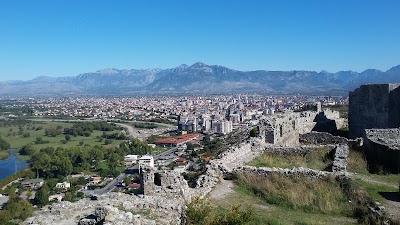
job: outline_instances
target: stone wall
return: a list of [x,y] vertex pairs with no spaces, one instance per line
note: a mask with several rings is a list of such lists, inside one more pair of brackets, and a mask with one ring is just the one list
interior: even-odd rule
[[400,84],[370,84],[368,85],[361,85],[360,87],[349,93],[349,113],[348,117],[349,129],[349,137],[351,138],[362,137],[364,129],[379,128],[395,128],[400,127]]
[[232,170],[249,162],[261,154],[264,149],[269,145],[264,143],[260,138],[251,138],[239,144],[230,146],[229,149],[219,155],[218,158],[210,160],[210,163],[206,165],[206,170],[205,174],[201,175],[197,181],[197,185],[194,189],[192,194],[203,197],[207,195],[215,186],[221,178],[225,177],[226,178],[231,176]]
[[192,194],[186,180],[184,180],[183,176],[175,171],[165,170],[155,170],[154,168],[142,166],[140,173],[141,177],[141,187],[144,195],[163,196],[161,197],[175,198],[190,199]]
[[300,142],[300,143],[305,144],[319,145],[320,144],[348,144],[349,140],[346,138],[338,136],[333,136],[332,134],[325,132],[310,132],[312,133],[301,134],[299,138]]
[[[104,207],[107,212],[105,219],[104,224],[134,225],[181,224],[181,217],[185,203],[183,198],[168,198],[157,196],[137,196],[114,192],[110,192],[98,197],[98,200],[94,201],[89,198],[85,198],[73,203],[66,201],[55,203],[50,206],[46,206],[41,209],[34,212],[32,217],[21,223],[25,225],[31,224],[42,225],[50,225],[59,224],[61,225],[78,224],[79,219],[93,213],[99,207]],[[142,212],[148,212],[145,214]]]
[[400,129],[366,129],[364,135],[364,146],[367,159],[368,163],[373,166],[378,166],[384,170],[388,171],[392,173],[400,173]]
[[332,172],[346,172],[347,168],[347,156],[348,158],[349,150],[348,145],[337,145],[335,148],[335,154],[332,167]]
[[284,146],[294,146],[299,145],[299,135],[311,132],[312,131],[319,131],[332,132],[345,125],[345,119],[340,118],[339,112],[326,109],[321,112],[304,111],[306,112],[289,112],[282,114],[277,114],[269,116],[265,119],[260,121],[257,128],[259,132],[259,136],[267,143]]
[[325,171],[314,170],[312,169],[299,167],[290,169],[279,168],[261,167],[259,168],[251,166],[242,166],[234,169],[233,172],[237,174],[238,173],[244,173],[253,174],[257,176],[266,177],[268,177],[272,175],[272,174],[276,174],[288,176],[298,177],[302,176],[314,179],[326,179],[330,176],[345,176],[345,173],[336,173]]

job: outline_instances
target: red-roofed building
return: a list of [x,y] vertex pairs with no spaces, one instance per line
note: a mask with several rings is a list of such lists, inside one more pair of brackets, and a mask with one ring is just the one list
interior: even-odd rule
[[130,184],[129,184],[127,188],[130,189],[136,189],[140,188],[140,184],[134,183]]
[[173,147],[179,146],[200,136],[201,135],[197,133],[193,133],[191,134],[187,134],[174,137],[168,138],[163,139],[155,141],[156,146],[157,145],[168,146],[175,146]]
[[211,158],[212,157],[206,157],[202,160],[204,160],[204,162],[209,162]]
[[182,158],[178,158],[174,161],[177,163],[186,163],[186,159]]

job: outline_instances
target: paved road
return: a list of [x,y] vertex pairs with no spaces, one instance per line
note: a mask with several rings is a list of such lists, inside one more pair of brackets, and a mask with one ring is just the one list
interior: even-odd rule
[[117,125],[122,127],[127,131],[127,135],[130,137],[137,138],[139,135],[138,136],[136,131],[135,133],[135,129],[131,126],[126,124],[120,123],[114,123]]
[[99,195],[101,195],[108,192],[112,191],[119,182],[123,181],[126,175],[125,173],[122,173],[119,175],[104,187],[103,188],[94,190],[94,194]]

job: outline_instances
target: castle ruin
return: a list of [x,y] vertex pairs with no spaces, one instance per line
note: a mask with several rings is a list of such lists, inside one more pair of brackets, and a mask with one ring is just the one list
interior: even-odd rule
[[360,87],[349,93],[349,112],[348,116],[349,130],[349,137],[352,138],[362,137],[365,129],[374,129],[396,128],[400,127],[400,83],[394,84],[375,84],[361,85]]
[[350,138],[363,137],[364,147],[368,163],[375,169],[387,171],[393,173],[400,173],[400,129],[391,129],[394,128],[400,128],[400,83],[394,84],[373,84],[363,85],[349,93],[349,134]]
[[346,121],[342,118],[340,118],[339,112],[328,109],[320,110],[320,109],[315,112],[310,111],[298,112],[289,112],[282,114],[277,114],[260,121],[257,127],[258,128],[259,136],[264,139],[266,143],[268,143],[283,146],[291,146],[299,144],[299,135],[312,132],[310,131],[327,132],[331,132],[345,126]]

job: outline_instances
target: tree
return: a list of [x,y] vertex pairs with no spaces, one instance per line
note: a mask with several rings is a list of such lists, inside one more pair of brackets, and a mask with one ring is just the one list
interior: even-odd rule
[[0,150],[8,150],[10,148],[10,144],[5,140],[0,137]]
[[76,182],[76,184],[81,185],[86,185],[87,184],[87,180],[82,176],[81,177],[80,176]]
[[250,137],[256,137],[258,132],[258,130],[256,126],[254,127],[250,130]]
[[131,185],[131,179],[129,177],[125,177],[123,181],[124,181],[124,182],[127,187],[130,183]]
[[199,197],[195,197],[192,201],[187,204],[186,203],[186,208],[185,213],[187,217],[188,224],[199,225],[200,225],[204,224],[205,220],[205,219],[209,214],[211,210],[211,206],[209,201],[204,199],[202,199]]
[[35,151],[32,145],[32,144],[26,144],[28,145],[24,145],[19,151],[20,154],[23,155],[32,155],[36,152]]
[[57,163],[58,171],[57,171],[58,173],[56,174],[63,176],[67,176],[71,174],[73,170],[73,166],[69,158],[65,157],[60,157]]
[[107,162],[109,167],[111,171],[115,170],[115,169],[117,166],[119,161],[119,157],[116,153],[112,153],[112,155],[111,153],[107,159]]
[[93,166],[97,167],[100,161],[104,159],[104,149],[99,148],[99,147],[96,146],[94,147],[90,150],[90,153],[92,158],[91,162]]
[[47,205],[49,202],[49,187],[45,184],[38,190],[35,196],[35,201],[37,205],[41,207]]
[[67,142],[71,140],[71,136],[68,134],[66,134],[65,137],[65,139]]
[[76,196],[79,198],[83,198],[84,197],[84,193],[82,192],[77,192]]
[[9,211],[7,210],[0,210],[0,224],[9,224],[9,220],[11,220],[11,215]]
[[66,192],[64,198],[63,199],[64,201],[68,201],[72,202],[74,199],[74,197],[72,193],[70,192]]

